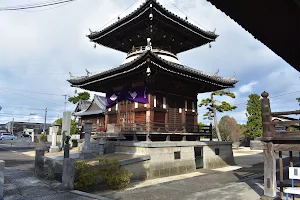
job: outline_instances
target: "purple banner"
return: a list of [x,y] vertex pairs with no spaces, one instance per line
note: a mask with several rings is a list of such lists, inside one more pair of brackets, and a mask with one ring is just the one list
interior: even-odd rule
[[116,102],[120,100],[121,98],[122,100],[122,93],[120,92],[110,92],[112,93],[107,93],[106,96],[106,101],[107,103],[106,108],[109,108],[116,104]]
[[149,102],[148,97],[148,88],[145,86],[137,86],[139,87],[135,87],[128,90],[123,90],[123,91],[107,93],[106,95],[107,105],[106,107],[109,108],[111,107],[119,101],[122,100],[126,99],[141,103],[146,104]]

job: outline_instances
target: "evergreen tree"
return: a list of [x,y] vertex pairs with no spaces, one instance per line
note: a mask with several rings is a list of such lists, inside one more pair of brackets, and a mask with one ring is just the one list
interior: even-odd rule
[[218,124],[217,120],[216,111],[223,112],[227,111],[231,111],[237,108],[237,106],[233,106],[227,102],[223,101],[219,103],[218,105],[217,100],[214,99],[214,96],[225,96],[233,98],[235,98],[235,94],[228,91],[223,90],[219,90],[211,93],[211,97],[209,98],[204,99],[200,102],[199,107],[206,106],[208,110],[208,112],[203,115],[204,117],[204,119],[210,119],[208,120],[214,119],[214,123],[216,130],[216,131],[218,138],[219,141],[223,141],[222,140],[219,129],[217,124]]
[[249,99],[247,103],[247,111],[246,115],[248,119],[246,126],[245,136],[246,136],[252,139],[262,136],[262,120],[261,103],[260,96],[257,94],[251,94],[250,96],[249,94]]
[[73,97],[70,97],[69,96],[68,101],[74,104],[78,103],[80,100],[89,100],[90,98],[90,93],[86,92],[80,92],[82,93],[78,93],[78,95]]
[[[77,127],[76,128],[76,124],[75,120],[71,120],[70,135],[77,134],[79,133],[79,131]],[[55,121],[54,123],[59,126],[58,135],[61,135],[62,127],[62,120],[64,119],[60,118],[56,120]]]

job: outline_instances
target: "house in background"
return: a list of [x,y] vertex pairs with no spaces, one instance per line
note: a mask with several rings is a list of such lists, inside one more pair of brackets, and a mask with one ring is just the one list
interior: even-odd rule
[[94,132],[96,132],[105,130],[105,118],[106,102],[106,98],[102,96],[96,95],[94,95],[94,97],[92,101],[81,100],[79,101],[75,110],[74,114],[76,121],[79,126],[79,130],[80,129],[86,121],[90,121],[93,123],[92,130]]
[[[6,129],[10,132],[17,133],[21,133],[26,129],[34,129],[35,133],[39,133],[38,134],[42,132],[44,127],[44,123],[25,122],[24,122],[11,121],[6,124]],[[46,126],[46,131],[52,125],[47,123]]]
[[[291,124],[287,126],[286,124],[284,125],[276,124],[278,125],[275,125],[276,132],[277,131],[281,132],[284,131],[292,131],[296,129],[297,130],[299,130],[299,124]],[[298,119],[290,117],[284,116],[278,116],[276,117],[272,117],[272,122],[281,122],[294,121],[298,120]]]

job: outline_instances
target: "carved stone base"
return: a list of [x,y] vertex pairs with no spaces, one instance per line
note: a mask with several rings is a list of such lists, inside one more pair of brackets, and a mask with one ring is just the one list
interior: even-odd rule
[[278,197],[276,197],[263,196],[262,195],[261,200],[283,200],[281,198],[277,196]]
[[55,152],[59,152],[60,150],[61,149],[57,146],[51,146],[49,150],[50,153]]

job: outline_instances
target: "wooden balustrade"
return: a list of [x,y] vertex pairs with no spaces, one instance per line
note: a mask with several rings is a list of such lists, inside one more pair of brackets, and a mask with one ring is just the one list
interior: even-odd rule
[[[271,112],[270,101],[268,97],[269,94],[267,92],[263,92],[261,96],[262,96],[262,110],[263,132],[263,140],[299,140],[300,138],[300,133],[299,128],[300,120],[294,119],[287,121],[272,121],[272,117],[282,117],[282,115],[295,115],[300,114],[300,110],[291,111]],[[292,127],[290,126],[294,125],[298,130],[294,131],[290,131],[288,127]],[[282,127],[285,129],[281,130],[278,128]]]

